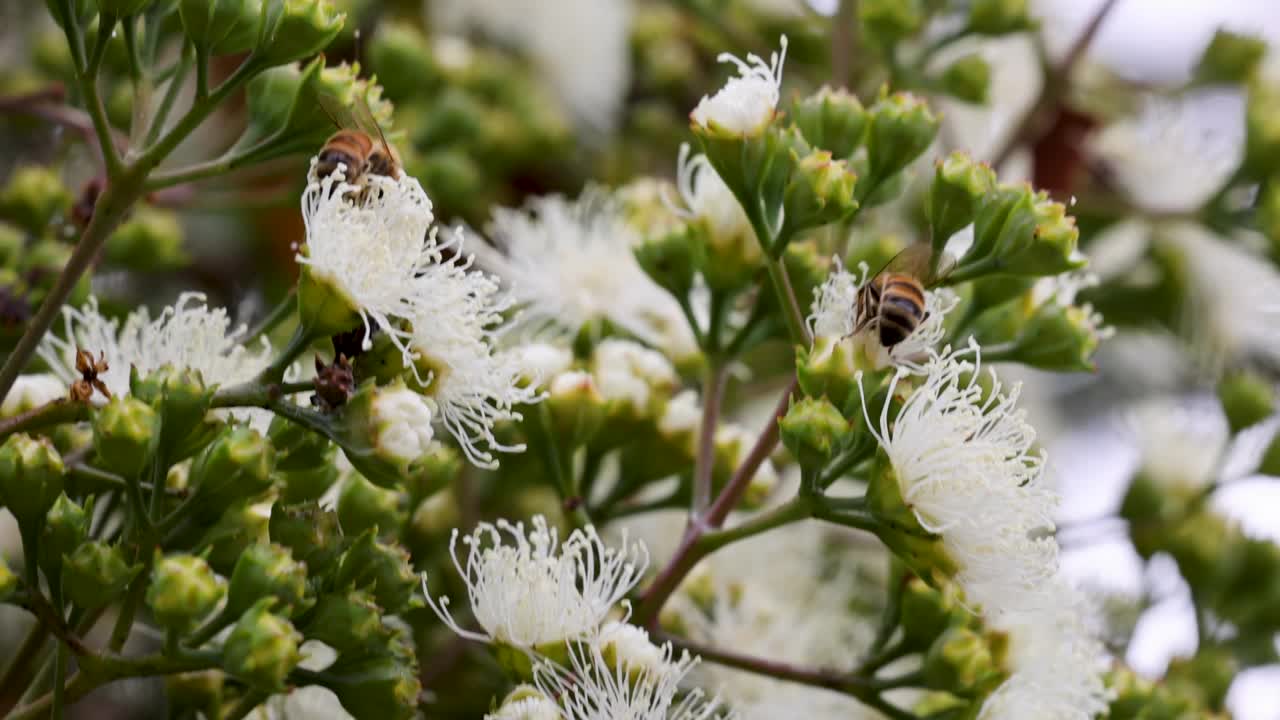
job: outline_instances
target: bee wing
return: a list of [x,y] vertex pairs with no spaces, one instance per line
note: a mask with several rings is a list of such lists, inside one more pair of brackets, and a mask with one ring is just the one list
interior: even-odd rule
[[394,154],[386,138],[381,125],[374,116],[364,96],[357,96],[354,104],[351,110],[355,126],[370,136],[378,138],[382,145],[384,151],[390,156]]
[[317,104],[334,125],[336,129],[346,129],[358,127],[355,117],[351,109],[338,98],[328,93],[316,92],[315,97]]
[[876,275],[887,273],[897,273],[906,274],[918,277],[928,276],[932,254],[932,249],[930,245],[917,243],[908,246],[890,259]]

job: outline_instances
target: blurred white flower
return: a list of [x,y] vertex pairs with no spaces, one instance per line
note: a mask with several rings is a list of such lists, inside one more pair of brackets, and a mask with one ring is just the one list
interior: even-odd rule
[[630,85],[630,30],[632,11],[632,0],[431,0],[425,5],[434,25],[453,31],[475,29],[528,55],[583,129],[599,133],[613,131]]
[[503,444],[494,433],[496,423],[521,417],[513,407],[540,399],[538,388],[523,381],[522,359],[518,351],[497,349],[497,335],[503,328],[503,312],[511,305],[494,278],[470,269],[472,258],[461,255],[461,234],[438,248],[453,250],[449,260],[436,262],[422,269],[415,279],[419,297],[429,298],[431,305],[419,307],[416,314],[409,316],[412,327],[409,334],[414,352],[414,371],[423,386],[423,392],[431,398],[441,421],[458,442],[470,461],[480,467],[494,467],[498,464],[491,451],[521,452],[525,446]]
[[[944,125],[940,135],[947,148],[964,149],[977,158],[990,158],[1004,143],[1041,94],[1043,78],[1035,44],[1030,35],[1021,33],[997,38],[984,38],[978,43],[958,43],[946,53],[939,53],[937,60],[940,64],[952,61],[967,53],[978,51],[991,70],[986,104],[978,105],[957,100],[944,95],[933,98],[943,118]],[[1016,179],[1016,173],[1010,175],[1010,168],[1004,167],[1000,178],[1010,181]]]
[[672,364],[664,355],[632,341],[615,338],[608,338],[597,345],[592,353],[591,366],[596,385],[604,399],[629,405],[637,415],[642,416],[649,412],[654,392],[668,391],[678,385],[678,377]]
[[517,359],[523,378],[532,383],[547,386],[552,380],[572,367],[574,359],[572,351],[568,348],[560,345],[546,342],[530,342],[519,346],[512,351]]
[[979,714],[979,720],[1018,720],[1029,716],[1047,720],[1089,720],[1106,712],[1108,705],[1108,694],[1102,679],[1108,664],[1107,656],[1092,624],[1088,605],[1080,592],[1060,580],[1053,580],[1044,595],[1050,602],[1046,607],[1030,612],[1012,614],[998,619],[994,626],[1008,635],[1011,676],[986,699]]
[[697,220],[705,223],[712,243],[733,243],[738,246],[738,252],[749,256],[762,257],[762,252],[748,218],[740,203],[703,154],[692,155],[688,143],[682,143],[679,150],[677,170],[677,187],[685,208],[677,208],[676,213],[686,220]]
[[[68,383],[56,375],[49,373],[21,374],[0,404],[0,417],[10,417],[66,396],[68,391]],[[74,349],[71,366],[74,370]]]
[[772,53],[768,63],[758,56],[749,53],[746,62],[729,53],[720,53],[717,61],[732,64],[738,69],[739,76],[728,79],[723,87],[712,96],[704,96],[691,113],[691,121],[704,129],[746,135],[758,133],[774,118],[780,93],[781,77],[787,49],[787,39],[785,35],[780,39],[780,52]]
[[[945,317],[959,302],[958,296],[947,288],[925,291],[925,317],[913,332],[892,348],[886,349],[880,342],[874,324],[865,327],[855,339],[874,361],[877,368],[884,368],[894,364],[914,369],[919,369],[916,360],[925,356],[941,342],[947,333],[944,323]],[[859,324],[857,296],[861,287],[870,280],[865,264],[857,275],[844,268],[839,259],[835,257],[835,268],[816,292],[808,322],[814,337],[826,337],[840,339],[850,335]]]
[[558,195],[533,198],[524,209],[496,209],[489,231],[501,252],[480,252],[479,262],[508,281],[524,312],[522,319],[524,325],[557,327],[573,336],[592,321],[606,320],[643,341],[676,355],[696,343],[677,301],[650,278],[636,260],[631,249],[638,239],[633,228],[624,220],[614,199],[601,189],[588,189],[574,202]]
[[[903,498],[923,528],[940,535],[944,546],[958,566],[957,579],[969,602],[989,617],[1008,611],[1035,607],[1057,569],[1057,544],[1048,532],[1053,528],[1052,513],[1058,497],[1040,484],[1045,456],[1032,452],[1035,430],[1025,421],[1025,412],[1017,409],[1018,387],[1005,394],[993,370],[988,390],[979,383],[981,370],[976,343],[970,349],[937,353],[922,367],[925,373],[895,418],[890,418],[890,402],[885,404],[877,423],[868,417],[868,424],[890,459]],[[901,371],[890,383],[889,394],[894,395],[906,372]]]
[[302,212],[306,230],[306,245],[296,258],[316,279],[341,294],[348,305],[364,319],[366,349],[375,330],[384,331],[408,360],[410,336],[392,318],[409,318],[429,309],[440,310],[440,305],[420,276],[442,261],[443,255],[437,242],[432,203],[416,179],[403,172],[398,179],[370,174],[363,178],[370,190],[361,196],[357,187],[344,181],[342,168],[325,178],[316,178],[314,157],[308,184],[302,196]]
[[449,548],[455,566],[466,584],[472,612],[484,633],[463,630],[448,612],[449,597],[432,598],[423,581],[428,603],[444,623],[463,638],[527,648],[597,635],[603,622],[641,578],[649,561],[643,543],[628,543],[625,535],[616,549],[607,546],[592,527],[576,530],[561,545],[558,531],[538,514],[527,532],[524,524],[498,520],[496,524],[482,523],[461,541],[468,547],[465,567],[457,553],[458,531],[454,531]]
[[1239,165],[1243,155],[1244,101],[1242,94],[1236,89],[1210,88],[1190,91],[1179,96],[1153,95],[1145,97],[1137,114],[1106,126],[1093,137],[1088,146],[1092,154],[1102,161],[1117,185],[1137,205],[1149,211],[1168,212],[1195,210],[1209,200],[1227,181]]
[[1162,487],[1194,492],[1219,479],[1216,474],[1230,438],[1229,432],[1223,417],[1166,397],[1150,399],[1128,411],[1124,418],[1138,453],[1139,471],[1148,479]]

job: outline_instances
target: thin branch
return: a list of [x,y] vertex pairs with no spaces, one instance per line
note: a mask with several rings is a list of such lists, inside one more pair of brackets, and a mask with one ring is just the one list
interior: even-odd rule
[[761,434],[743,462],[710,508],[705,519],[705,524],[711,528],[717,528],[721,526],[731,511],[736,507],[759,468],[776,447],[779,440],[778,420],[787,412],[792,394],[798,386],[798,381],[794,376],[787,386]]
[[724,392],[728,376],[727,367],[714,358],[708,358],[709,366],[703,390],[703,405],[695,467],[692,506],[692,513],[696,516],[701,515],[711,503],[715,442],[715,436]]
[[88,418],[90,409],[87,404],[67,398],[60,398],[4,420],[0,421],[0,443],[15,433],[26,432],[64,423],[80,421]]

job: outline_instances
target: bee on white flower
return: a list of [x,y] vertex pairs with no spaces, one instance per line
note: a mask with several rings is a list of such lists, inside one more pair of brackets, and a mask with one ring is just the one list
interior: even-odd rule
[[537,329],[554,328],[572,337],[592,321],[605,320],[650,345],[677,354],[697,345],[678,302],[647,275],[631,251],[639,237],[621,214],[617,201],[601,189],[588,189],[575,202],[557,195],[532,198],[524,209],[496,209],[488,232],[501,252],[480,252],[479,263],[507,280],[523,311],[522,324]]
[[642,577],[648,563],[648,553],[640,542],[629,544],[624,536],[618,548],[608,547],[592,527],[573,531],[562,544],[557,530],[541,515],[533,517],[531,529],[499,519],[496,524],[482,523],[461,541],[468,548],[465,565],[458,554],[459,533],[455,530],[449,546],[455,567],[466,582],[472,613],[484,632],[465,631],[448,612],[449,597],[432,598],[424,583],[424,592],[433,611],[456,633],[465,638],[523,648],[530,648],[597,635],[604,621]]
[[978,720],[1012,720],[1029,717],[1043,718],[1047,720],[1091,720],[1107,710],[1109,697],[1102,677],[1108,665],[1104,649],[1091,622],[1088,604],[1079,592],[1059,579],[1054,579],[1044,596],[1050,600],[1048,605],[1038,610],[1004,616],[994,623],[996,628],[1005,632],[1009,639],[1008,663],[1012,674],[984,701]]
[[[890,351],[881,344],[876,332],[861,332],[848,340],[862,348],[878,370],[895,364],[915,371],[920,369],[917,359],[928,355],[946,336],[945,317],[959,302],[959,296],[945,288],[925,291],[925,316],[919,325]],[[826,344],[848,338],[860,324],[857,297],[861,288],[869,281],[867,265],[862,264],[857,275],[844,268],[839,259],[835,258],[835,268],[816,292],[808,322],[816,343],[819,338],[827,338]]]
[[[265,337],[250,345],[241,344],[248,330],[244,325],[233,327],[225,309],[208,307],[203,294],[190,292],[181,294],[174,304],[165,308],[153,319],[148,309],[140,306],[122,321],[102,316],[96,298],[91,297],[83,308],[63,307],[64,338],[49,332],[36,350],[57,378],[68,385],[80,377],[75,364],[76,348],[82,348],[105,358],[108,369],[97,376],[115,396],[129,394],[131,367],[144,376],[166,365],[199,371],[206,386],[238,384],[252,380],[271,363],[272,346]],[[233,412],[234,416],[249,420],[256,429],[265,430],[272,415],[267,410],[241,409]]]
[[780,52],[772,53],[768,63],[758,56],[749,53],[746,62],[728,52],[718,55],[717,61],[732,64],[738,69],[739,76],[728,79],[724,87],[711,96],[704,96],[690,115],[692,122],[703,131],[736,136],[753,136],[759,134],[775,117],[787,47],[787,39],[785,35],[780,40]]
[[[1038,482],[1042,477],[1045,458],[1033,450],[1035,431],[1026,421],[1025,411],[1016,409],[1019,387],[1005,393],[992,370],[989,390],[978,383],[981,370],[976,342],[969,349],[937,353],[922,367],[923,375],[895,418],[890,418],[891,403],[885,403],[877,423],[868,415],[867,424],[890,460],[902,496],[924,530],[940,535],[944,547],[958,566],[957,579],[969,602],[988,616],[1036,606],[1057,569],[1057,543],[1050,535],[1057,496]],[[901,370],[890,382],[889,395],[895,394],[907,373]],[[869,411],[863,391],[864,414]]]

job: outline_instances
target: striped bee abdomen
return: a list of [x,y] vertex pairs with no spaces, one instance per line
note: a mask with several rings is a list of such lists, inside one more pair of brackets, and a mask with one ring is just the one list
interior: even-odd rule
[[925,311],[925,301],[923,289],[919,282],[909,276],[896,274],[885,278],[879,305],[878,334],[882,345],[889,348],[905,340],[918,326],[923,319]]

